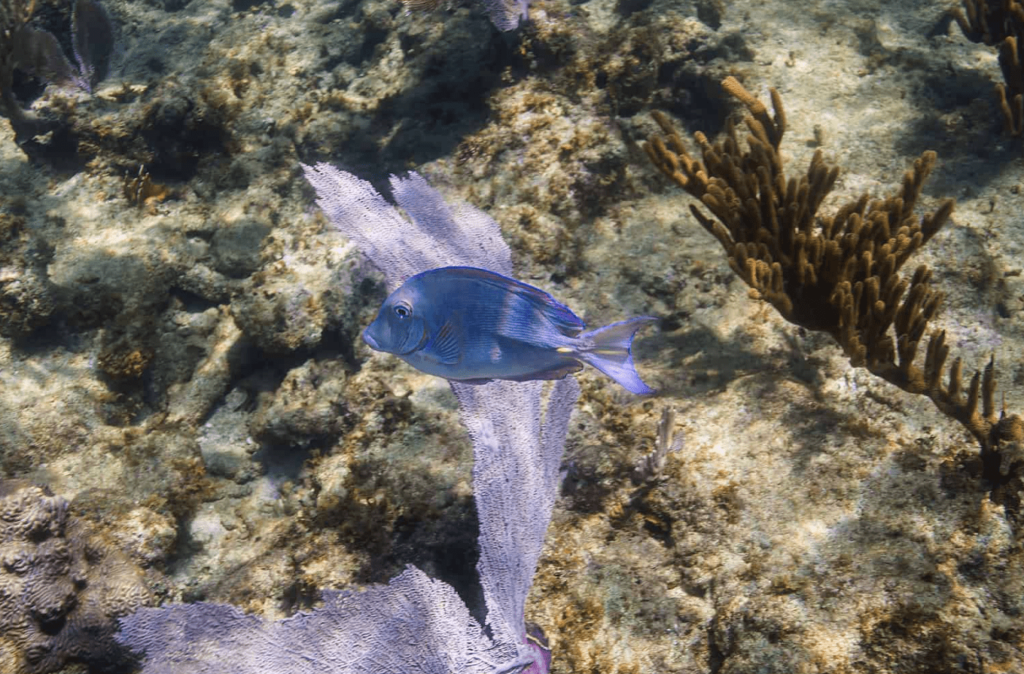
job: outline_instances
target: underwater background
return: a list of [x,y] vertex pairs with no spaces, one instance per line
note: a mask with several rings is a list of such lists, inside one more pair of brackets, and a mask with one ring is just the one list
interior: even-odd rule
[[[0,120],[0,523],[0,672],[131,672],[111,637],[117,620],[142,605],[200,601],[229,603],[271,620],[316,608],[322,591],[386,583],[411,564],[454,587],[478,619],[482,613],[470,442],[448,383],[370,349],[359,336],[388,294],[381,274],[322,214],[300,165],[326,161],[389,193],[388,176],[415,170],[451,202],[470,203],[499,222],[518,278],[552,294],[593,327],[644,314],[660,319],[634,342],[637,370],[658,393],[635,397],[590,368],[577,375],[581,392],[567,437],[560,491],[525,614],[544,631],[557,674],[963,672],[1024,672],[1024,449],[987,473],[976,440],[923,396],[910,395],[851,363],[829,335],[794,326],[749,293],[716,240],[689,213],[694,200],[653,167],[641,144],[659,130],[650,112],[667,113],[689,147],[697,130],[716,140],[745,110],[720,84],[731,75],[767,105],[771,86],[784,100],[787,129],[780,151],[790,176],[800,176],[817,150],[842,169],[822,212],[865,195],[888,197],[924,150],[939,156],[917,206],[921,215],[955,197],[951,220],[908,262],[927,265],[946,299],[933,321],[969,376],[995,356],[997,411],[1024,412],[1024,147],[1006,130],[995,85],[1003,81],[998,45],[969,41],[950,13],[958,3],[935,0],[537,0],[516,30],[499,31],[480,2],[105,0],[113,37],[94,29],[93,46],[110,71],[64,87],[14,67],[7,88],[22,111],[48,124],[28,130]],[[37,572],[61,588],[27,606],[10,588],[50,562],[28,548],[67,517],[59,572]],[[85,25],[67,0],[37,0],[27,27],[52,33],[70,62]],[[666,408],[683,443],[658,470],[644,469]],[[9,17],[24,0],[0,0]]]

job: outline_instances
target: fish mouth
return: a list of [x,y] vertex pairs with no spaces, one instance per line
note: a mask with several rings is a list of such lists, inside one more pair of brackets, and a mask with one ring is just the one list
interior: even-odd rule
[[375,350],[400,356],[404,356],[412,353],[422,348],[428,340],[429,334],[424,330],[418,342],[405,350],[399,350],[393,347],[389,348],[382,347],[378,341],[371,335],[372,325],[363,330],[362,336],[365,342],[374,350]]

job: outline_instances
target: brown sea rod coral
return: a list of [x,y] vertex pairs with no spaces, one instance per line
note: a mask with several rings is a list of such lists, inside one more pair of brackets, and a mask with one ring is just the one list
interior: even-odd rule
[[713,144],[700,132],[694,134],[702,159],[693,158],[665,115],[653,113],[665,137],[654,136],[643,146],[652,162],[670,179],[702,202],[713,218],[691,204],[691,213],[724,247],[731,267],[751,289],[751,295],[772,304],[787,321],[807,329],[828,332],[839,344],[852,362],[906,391],[927,396],[944,413],[960,422],[980,444],[985,475],[997,487],[1021,467],[1024,421],[1018,415],[996,414],[994,362],[973,376],[965,392],[961,382],[962,362],[956,357],[942,381],[949,351],[943,330],[930,335],[922,368],[914,362],[929,322],[938,312],[944,295],[930,286],[931,272],[922,264],[908,279],[900,269],[945,223],[953,209],[953,200],[942,201],[937,210],[920,218],[913,213],[923,184],[936,162],[935,152],[925,152],[906,174],[898,191],[887,199],[873,200],[864,195],[828,216],[817,212],[838,176],[838,168],[826,165],[820,151],[815,153],[805,176],[787,179],[778,149],[787,126],[779,92],[771,90],[774,116],[732,76],[722,86],[748,109],[746,149],[742,149],[736,127],[730,121],[724,141]]
[[990,46],[999,45],[999,61],[1005,83],[998,83],[995,88],[1007,135],[1018,137],[1024,133],[1024,63],[1024,4],[1019,0],[962,0],[963,8],[956,8],[950,12],[966,37],[973,42],[980,42]]

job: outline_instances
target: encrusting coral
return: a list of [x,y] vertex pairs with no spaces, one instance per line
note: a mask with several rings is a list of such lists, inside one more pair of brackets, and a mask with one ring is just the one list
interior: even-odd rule
[[83,662],[102,670],[124,665],[126,655],[113,639],[117,619],[151,602],[151,596],[143,582],[141,570],[119,552],[85,530],[82,522],[70,514],[68,501],[24,480],[0,481],[0,671],[13,674],[40,674],[56,671],[70,662]]
[[701,225],[716,237],[728,254],[730,267],[751,287],[751,296],[768,301],[788,321],[803,328],[830,333],[855,366],[861,367],[906,391],[927,396],[945,414],[959,421],[979,443],[986,477],[998,488],[1017,467],[1024,438],[1024,421],[1017,415],[996,414],[994,361],[972,377],[965,397],[961,382],[962,362],[957,357],[950,367],[947,382],[941,380],[949,353],[944,331],[935,332],[928,341],[923,368],[914,364],[920,342],[944,295],[930,286],[931,271],[921,264],[909,280],[899,272],[906,261],[942,227],[953,209],[953,200],[942,201],[937,210],[919,219],[913,213],[923,184],[936,162],[935,152],[925,152],[907,172],[897,195],[873,201],[866,195],[843,206],[831,217],[817,212],[838,176],[838,167],[827,166],[819,149],[814,155],[805,177],[786,179],[778,149],[787,125],[779,92],[770,90],[775,116],[733,77],[723,80],[723,88],[747,107],[747,149],[742,151],[735,125],[729,122],[725,140],[713,145],[700,131],[694,135],[703,159],[692,157],[664,114],[653,113],[665,137],[654,136],[643,147],[656,167],[705,205],[716,219],[710,218],[694,205],[689,208]]

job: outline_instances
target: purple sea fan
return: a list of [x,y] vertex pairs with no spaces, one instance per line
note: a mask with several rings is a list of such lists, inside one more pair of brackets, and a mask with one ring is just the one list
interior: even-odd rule
[[[411,567],[387,584],[358,592],[325,592],[323,608],[271,624],[231,607],[206,603],[144,610],[122,621],[121,643],[145,656],[142,674],[526,674],[548,674],[551,654],[528,633],[523,614],[557,493],[560,466],[569,420],[580,392],[577,382],[570,377],[549,385],[546,408],[542,402],[545,383],[497,381],[482,385],[451,383],[474,446],[474,495],[480,522],[480,559],[477,567],[485,596],[487,630],[474,620],[452,587]],[[475,265],[511,275],[511,257],[497,224],[483,212],[468,206],[449,206],[421,177],[391,178],[393,193],[408,220],[378,194],[370,184],[324,163],[303,168],[318,194],[318,203],[338,231],[351,239],[385,275],[390,286],[397,287],[406,278],[436,266]]]
[[484,591],[490,635],[475,621],[453,588],[411,566],[386,586],[374,586],[362,592],[324,592],[324,607],[271,624],[231,606],[201,603],[142,610],[121,621],[120,643],[145,656],[143,674],[498,674],[548,674],[551,654],[527,634],[523,612],[557,492],[558,472],[569,420],[580,390],[574,378],[568,378],[553,384],[542,419],[542,382],[495,382],[481,386],[453,384],[474,448],[474,494],[479,515],[481,558],[477,566]]
[[405,178],[391,176],[390,182],[397,205],[410,217],[405,218],[366,181],[325,163],[313,166],[303,165],[305,177],[317,192],[317,203],[336,230],[351,240],[385,276],[390,290],[394,290],[412,275],[431,269],[448,266],[473,266],[487,269],[508,276],[512,275],[511,252],[502,238],[499,225],[485,213],[467,204],[451,206],[418,174],[412,172]]
[[73,49],[79,72],[76,83],[90,93],[93,86],[106,77],[109,72],[116,50],[117,42],[114,25],[105,7],[96,0],[77,0],[74,9],[72,25]]
[[516,29],[520,24],[529,20],[528,10],[529,6],[529,0],[484,0],[487,12],[493,24],[501,31],[510,31]]
[[[548,672],[549,655],[527,636],[524,615],[525,602],[542,548],[557,491],[559,469],[569,419],[580,390],[572,377],[557,381],[551,389],[548,406],[542,422],[542,382],[495,381],[484,385],[450,383],[460,403],[460,413],[474,443],[474,493],[481,525],[479,571],[487,606],[487,623],[497,643],[515,644],[517,661],[532,674]],[[406,178],[390,177],[394,198],[409,219],[379,195],[369,183],[322,162],[314,167],[303,165],[306,177],[317,192],[317,203],[339,233],[351,239],[384,274],[391,291],[415,274],[443,266],[473,266],[512,276],[511,253],[495,220],[468,204],[449,205],[423,178],[412,172]]]
[[[543,423],[541,401],[543,383],[496,381],[482,386],[450,382],[460,404],[461,417],[474,442],[474,493],[481,524],[479,569],[488,611],[486,620],[496,641],[516,644],[519,660],[531,663],[531,674],[546,672],[548,656],[527,635],[523,612],[557,493],[558,475],[569,417],[580,392],[574,378],[566,378],[553,385]],[[314,167],[303,166],[307,179],[317,191],[317,202],[336,230],[352,240],[384,274],[391,291],[414,274],[448,265],[479,267],[512,276],[511,253],[496,222],[486,214],[466,204],[451,206],[420,176],[412,172],[406,178],[390,177],[396,204],[406,212],[407,220],[367,182],[322,162]]]
[[486,602],[488,627],[497,641],[516,643],[519,661],[531,663],[525,671],[531,674],[546,674],[551,654],[527,635],[524,613],[525,603],[542,549],[558,488],[560,468],[569,419],[579,395],[579,385],[573,377],[557,381],[551,389],[545,414],[541,415],[542,382],[494,382],[481,386],[453,382],[452,387],[459,401],[461,417],[473,440],[474,450],[473,486],[480,525],[480,557],[478,568]]
[[418,672],[425,674],[491,674],[494,646],[451,587],[411,567],[385,586],[374,586],[362,592],[325,592],[323,608],[270,624],[231,606],[201,603],[143,610],[122,621],[121,642],[146,655],[144,674],[372,674]]
[[15,65],[18,69],[44,80],[58,85],[72,85],[91,93],[94,85],[106,77],[111,67],[117,44],[114,25],[107,11],[98,0],[76,0],[72,18],[72,45],[77,67],[71,65],[55,36],[46,31],[23,26],[11,38],[14,43]]

